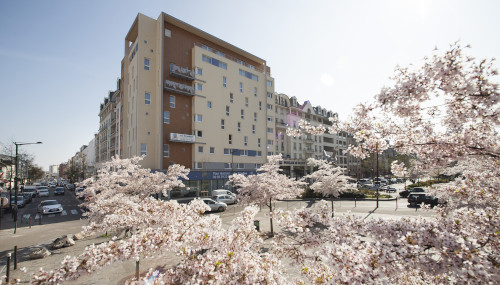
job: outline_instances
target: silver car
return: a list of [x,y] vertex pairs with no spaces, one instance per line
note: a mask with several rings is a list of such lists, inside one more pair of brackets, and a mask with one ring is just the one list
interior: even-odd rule
[[38,212],[43,213],[41,214],[46,214],[61,213],[63,210],[63,206],[56,200],[45,200],[40,203],[38,207]]
[[214,200],[218,202],[222,202],[226,204],[235,204],[236,202],[236,198],[230,195],[216,195],[214,198]]
[[49,197],[49,190],[47,189],[38,189],[38,196],[41,197]]
[[211,208],[211,211],[217,211],[221,212],[226,210],[227,206],[228,205],[222,202],[217,202],[212,199],[208,198],[204,198],[201,200]]

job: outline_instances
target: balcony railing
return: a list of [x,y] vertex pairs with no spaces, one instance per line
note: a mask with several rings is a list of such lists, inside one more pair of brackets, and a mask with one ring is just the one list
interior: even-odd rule
[[170,75],[184,79],[189,80],[194,80],[195,75],[194,71],[187,68],[183,68],[172,63],[170,65]]
[[194,87],[188,85],[175,82],[167,80],[165,80],[165,82],[164,89],[168,91],[184,95],[191,96],[195,95]]
[[194,45],[211,52],[228,59],[232,61],[236,62],[253,70],[255,70],[261,73],[266,74],[266,73],[263,67],[258,66],[254,66],[242,61],[241,60],[234,57],[218,51],[212,48],[200,43],[194,43]]

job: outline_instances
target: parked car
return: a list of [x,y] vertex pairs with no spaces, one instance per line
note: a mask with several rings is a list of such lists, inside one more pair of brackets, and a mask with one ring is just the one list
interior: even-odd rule
[[38,207],[38,212],[43,214],[47,214],[60,213],[63,211],[63,206],[56,200],[45,200],[40,203]]
[[211,208],[210,212],[211,211],[217,211],[221,212],[226,210],[227,206],[228,205],[222,202],[217,202],[212,199],[208,198],[204,198],[201,200]]
[[409,189],[399,192],[399,195],[404,198],[407,198],[410,193],[413,192],[424,192],[426,191],[422,188],[420,187],[417,187]]
[[212,196],[214,197],[218,195],[229,195],[235,197],[237,196],[232,192],[228,190],[222,189],[216,189],[218,190],[213,190],[212,192]]
[[410,193],[408,197],[408,202],[411,206],[415,207],[423,203],[432,207],[437,206],[439,203],[439,199],[426,193]]
[[64,187],[56,187],[56,189],[54,191],[54,195],[64,195],[65,193]]
[[218,195],[214,197],[214,200],[218,202],[222,202],[228,204],[235,204],[236,202],[236,198],[234,196],[228,195]]
[[77,189],[76,187],[75,194],[79,199],[84,199],[85,197],[82,192],[84,191],[84,188],[80,187],[78,187]]
[[38,197],[49,197],[49,190],[45,188],[41,188],[43,189],[38,189]]
[[[26,202],[23,195],[18,195],[17,198],[17,207],[20,208],[24,207],[26,204]],[[15,205],[15,196],[11,196],[11,197],[10,201],[11,205]]]
[[66,189],[71,191],[75,190],[75,186],[73,184],[69,183],[68,182],[65,186]]

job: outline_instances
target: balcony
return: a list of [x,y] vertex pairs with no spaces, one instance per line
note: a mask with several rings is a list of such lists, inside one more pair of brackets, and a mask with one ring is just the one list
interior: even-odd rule
[[168,91],[183,95],[191,96],[195,95],[194,87],[188,85],[175,82],[167,80],[165,80],[164,89]]
[[173,76],[191,81],[195,79],[195,75],[194,71],[187,68],[183,68],[172,63],[170,65],[170,75]]

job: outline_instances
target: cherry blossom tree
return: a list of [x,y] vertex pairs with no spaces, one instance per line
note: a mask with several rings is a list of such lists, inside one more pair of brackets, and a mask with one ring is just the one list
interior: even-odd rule
[[273,202],[279,199],[285,199],[294,198],[300,195],[304,190],[305,183],[303,181],[288,177],[280,172],[283,172],[279,167],[281,162],[283,161],[281,154],[267,157],[268,162],[257,170],[258,174],[245,176],[241,174],[234,174],[229,177],[229,183],[235,186],[238,190],[238,197],[242,203],[252,204],[256,203],[265,205],[269,208],[270,216],[271,236],[274,235],[273,224]]
[[87,195],[93,195],[87,204],[90,211],[89,218],[89,225],[85,227],[85,233],[91,234],[96,232],[134,226],[135,230],[128,239],[118,239],[114,237],[111,241],[87,247],[81,255],[74,257],[66,257],[59,268],[48,271],[42,269],[32,276],[32,284],[59,284],[65,280],[75,279],[84,274],[91,274],[98,270],[103,270],[107,265],[128,260],[136,260],[158,256],[165,251],[178,255],[182,258],[178,264],[161,273],[150,270],[142,280],[135,280],[140,285],[154,273],[159,284],[204,284],[208,283],[225,284],[231,283],[248,284],[264,283],[269,284],[289,284],[282,266],[274,254],[262,252],[263,241],[254,227],[253,221],[258,211],[257,207],[248,207],[233,221],[229,229],[222,228],[222,222],[219,216],[203,214],[210,208],[198,198],[188,204],[179,204],[175,201],[166,201],[154,199],[151,195],[182,185],[178,177],[185,177],[188,171],[180,166],[171,166],[166,173],[156,172],[141,168],[138,163],[141,158],[125,159],[113,158],[99,173],[98,179],[85,181],[88,187],[85,191]]
[[332,218],[334,215],[334,198],[338,197],[341,193],[353,189],[352,185],[348,183],[349,176],[344,175],[344,169],[338,166],[335,166],[325,160],[321,160],[313,158],[308,158],[307,163],[310,167],[311,166],[318,169],[317,170],[308,175],[305,176],[304,179],[313,183],[309,187],[315,192],[331,198],[332,210]]
[[[353,155],[365,157],[375,150],[385,149],[384,141],[389,142],[399,153],[418,157],[420,172],[437,167],[453,167],[460,177],[451,183],[435,185],[433,191],[447,202],[445,206],[435,209],[438,215],[434,218],[393,220],[375,219],[363,221],[350,215],[346,218],[327,218],[323,211],[314,211],[310,209],[278,215],[283,225],[296,234],[291,241],[289,236],[280,234],[276,238],[284,255],[295,259],[302,268],[302,273],[312,282],[337,283],[391,283],[395,284],[464,283],[496,283],[500,278],[500,251],[498,231],[500,216],[498,192],[500,172],[500,140],[498,132],[500,121],[500,97],[497,84],[498,74],[491,60],[477,60],[465,54],[465,50],[459,43],[455,43],[445,52],[436,51],[434,55],[425,59],[421,67],[397,67],[392,86],[383,88],[372,103],[359,105],[350,119],[344,122],[332,117],[329,132],[345,131],[351,133],[357,141],[357,146],[350,146],[348,150]],[[290,135],[305,132],[317,134],[323,130],[299,124],[300,129],[290,130]],[[399,173],[407,171],[396,161],[392,169]],[[317,224],[323,225],[319,230]]]

